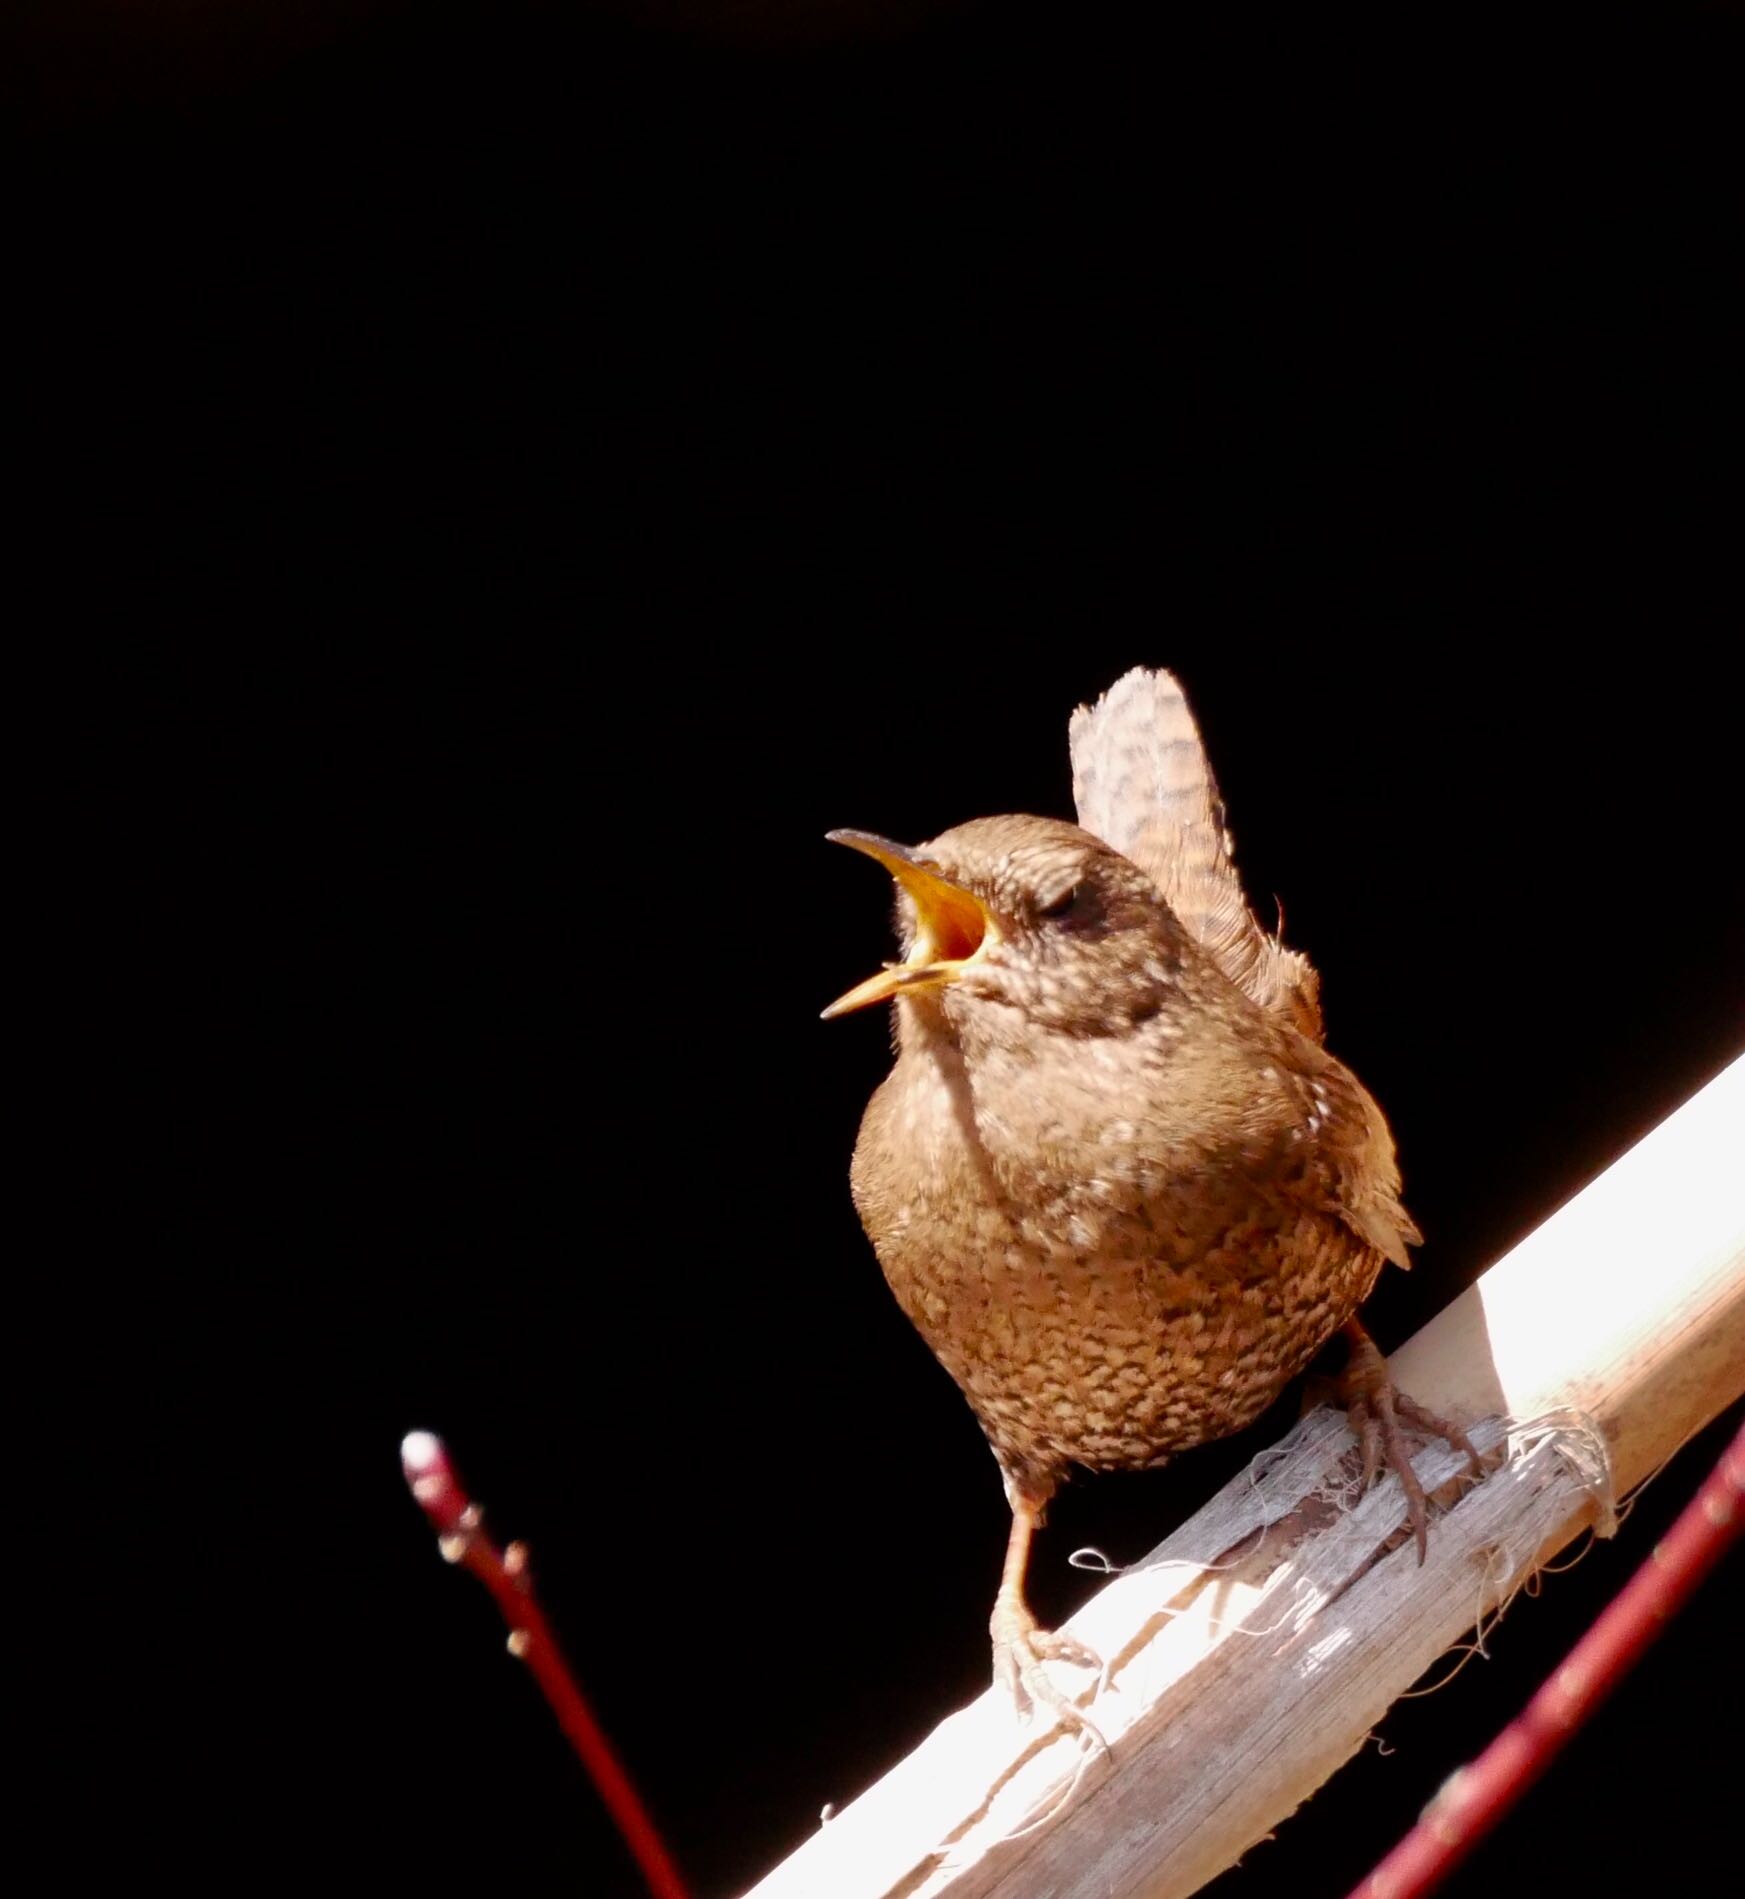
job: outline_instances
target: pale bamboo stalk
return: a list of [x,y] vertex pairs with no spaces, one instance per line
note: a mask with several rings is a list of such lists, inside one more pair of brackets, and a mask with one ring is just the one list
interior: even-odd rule
[[751,1899],[984,1899],[1185,1899],[1269,1832],[1356,1750],[1395,1697],[1586,1526],[1609,1532],[1616,1502],[1745,1389],[1745,1058],[1741,1058],[1487,1272],[1394,1357],[1395,1378],[1422,1403],[1471,1423],[1481,1448],[1507,1446],[1497,1470],[1456,1497],[1460,1458],[1433,1445],[1415,1463],[1422,1482],[1454,1505],[1432,1523],[1426,1564],[1403,1538],[1404,1500],[1392,1476],[1361,1501],[1351,1494],[1352,1439],[1338,1415],[1313,1413],[1147,1558],[1102,1589],[1067,1626],[1109,1664],[1093,1715],[1114,1750],[1107,1759],[1048,1723],[1024,1724],[994,1691],[957,1714],[758,1885]]

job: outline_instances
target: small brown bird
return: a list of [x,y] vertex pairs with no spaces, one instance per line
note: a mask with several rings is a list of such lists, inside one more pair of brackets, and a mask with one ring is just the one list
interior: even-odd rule
[[855,830],[830,835],[876,859],[896,880],[903,957],[832,1004],[828,1017],[894,998],[898,1056],[862,1121],[850,1174],[856,1207],[897,1300],[968,1399],[999,1461],[1014,1522],[991,1623],[996,1671],[1023,1709],[1041,1699],[1075,1727],[1089,1725],[1041,1669],[1047,1658],[1099,1666],[1083,1645],[1038,1627],[1022,1593],[1029,1544],[1051,1495],[1071,1467],[1142,1469],[1250,1424],[1337,1330],[1352,1342],[1341,1394],[1362,1437],[1366,1483],[1383,1456],[1402,1477],[1422,1558],[1426,1513],[1398,1422],[1404,1417],[1473,1451],[1462,1434],[1391,1388],[1381,1356],[1353,1316],[1387,1260],[1403,1266],[1420,1235],[1402,1205],[1392,1139],[1379,1107],[1348,1069],[1324,1051],[1315,971],[1258,926],[1242,895],[1215,785],[1184,697],[1170,673],[1134,670],[1070,723],[1078,825],[1028,815],[975,819],[914,850]]

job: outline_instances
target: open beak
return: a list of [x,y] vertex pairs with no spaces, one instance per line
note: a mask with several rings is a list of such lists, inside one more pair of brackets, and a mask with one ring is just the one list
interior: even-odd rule
[[997,934],[992,914],[984,902],[908,848],[872,834],[854,830],[837,830],[827,833],[829,840],[852,847],[880,863],[913,900],[917,915],[917,936],[905,962],[890,964],[837,999],[821,1013],[824,1019],[834,1018],[910,991],[957,981],[969,965],[980,958]]

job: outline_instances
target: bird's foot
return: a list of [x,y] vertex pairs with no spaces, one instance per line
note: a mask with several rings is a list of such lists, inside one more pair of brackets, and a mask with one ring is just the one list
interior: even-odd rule
[[1094,1670],[1100,1678],[1104,1666],[1100,1657],[1084,1644],[1061,1632],[1040,1629],[1022,1598],[1003,1597],[997,1601],[990,1624],[993,1646],[994,1679],[1009,1691],[1020,1715],[1028,1715],[1038,1702],[1050,1709],[1069,1732],[1084,1732],[1106,1755],[1110,1750],[1101,1732],[1043,1670],[1045,1661],[1060,1661]]
[[1407,1511],[1421,1565],[1427,1553],[1427,1499],[1411,1462],[1411,1450],[1401,1425],[1410,1424],[1429,1436],[1442,1438],[1466,1455],[1474,1477],[1483,1478],[1486,1466],[1464,1430],[1427,1409],[1401,1391],[1390,1380],[1384,1358],[1367,1332],[1354,1320],[1345,1329],[1351,1347],[1346,1366],[1336,1386],[1336,1401],[1343,1406],[1360,1443],[1363,1461],[1361,1491],[1368,1491],[1383,1464],[1398,1476],[1406,1499]]

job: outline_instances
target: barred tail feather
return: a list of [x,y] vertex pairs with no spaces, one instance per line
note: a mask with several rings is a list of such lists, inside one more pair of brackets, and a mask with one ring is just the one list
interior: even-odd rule
[[1261,930],[1243,895],[1221,799],[1192,714],[1178,683],[1168,671],[1135,669],[1116,682],[1092,707],[1078,707],[1069,724],[1075,799],[1080,825],[1136,863],[1155,882],[1176,914],[1233,983],[1318,1041],[1322,1035],[1316,978],[1306,960]]

